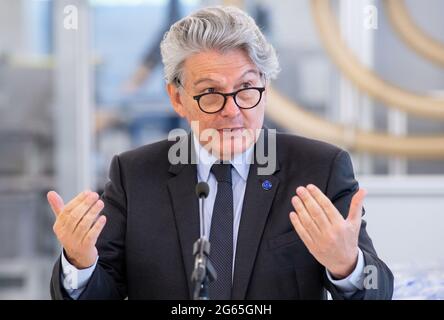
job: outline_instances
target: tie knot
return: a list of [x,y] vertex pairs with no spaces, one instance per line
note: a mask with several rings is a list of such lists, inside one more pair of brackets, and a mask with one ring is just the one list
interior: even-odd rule
[[231,175],[231,171],[232,165],[230,164],[217,164],[217,163],[212,165],[211,170],[211,171],[214,175],[218,183],[221,182],[226,182],[231,184],[232,182]]

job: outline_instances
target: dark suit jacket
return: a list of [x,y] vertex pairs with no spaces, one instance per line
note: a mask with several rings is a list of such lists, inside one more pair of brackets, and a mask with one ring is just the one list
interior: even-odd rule
[[[192,297],[190,276],[192,272],[194,260],[192,253],[193,242],[199,237],[199,214],[195,188],[197,181],[196,165],[188,164],[171,165],[168,160],[168,151],[173,142],[166,140],[138,148],[114,157],[110,169],[110,179],[102,196],[105,204],[104,213],[107,217],[107,223],[97,243],[99,259],[96,269],[79,299],[188,299]],[[289,213],[293,210],[290,200],[298,186],[304,186],[311,183],[317,185],[331,200],[343,216],[347,215],[352,196],[358,189],[349,155],[343,150],[325,143],[291,135],[277,134],[277,168],[273,174],[266,176],[257,176],[258,163],[251,164],[247,183],[238,237],[232,294],[232,299],[324,299],[328,289],[334,299],[342,299],[341,295],[326,277],[325,268],[316,261],[298,236],[289,219]],[[377,289],[360,290],[354,295],[353,299],[391,299],[393,290],[393,276],[388,267],[378,258],[363,221],[359,238],[359,247],[363,252],[366,265],[374,265],[377,269]],[[61,263],[59,258],[55,265],[51,282],[51,296],[56,299],[68,298],[60,282]],[[272,182],[272,189],[267,191],[261,187],[264,180]]]

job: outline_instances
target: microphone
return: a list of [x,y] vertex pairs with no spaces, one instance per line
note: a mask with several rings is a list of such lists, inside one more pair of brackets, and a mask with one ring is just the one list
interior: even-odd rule
[[206,234],[204,215],[204,201],[207,197],[209,193],[209,188],[208,184],[204,182],[201,182],[196,185],[195,191],[197,196],[201,203],[200,208],[200,238],[193,244],[193,254],[195,258],[194,270],[191,276],[191,280],[193,284],[193,300],[209,300],[208,284],[212,281],[215,281],[217,277],[216,272],[209,259],[210,249],[210,243]]
[[206,199],[209,193],[209,185],[205,182],[200,182],[196,185],[195,190],[196,196],[197,196],[201,203],[199,212],[200,216],[200,237],[202,238],[209,239],[206,236],[204,213],[204,199]]
[[200,200],[203,196],[203,198],[207,198],[207,197],[209,193],[209,186],[207,183],[203,182],[199,182],[196,186],[195,191],[196,189],[196,195]]

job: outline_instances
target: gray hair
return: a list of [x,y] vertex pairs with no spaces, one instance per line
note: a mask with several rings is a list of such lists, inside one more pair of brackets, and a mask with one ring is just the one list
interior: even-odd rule
[[276,53],[274,48],[265,38],[253,19],[240,9],[234,7],[216,6],[201,9],[175,23],[165,35],[160,45],[166,83],[177,84],[183,80],[183,66],[186,59],[193,54],[209,50],[216,50],[223,53],[235,49],[243,49],[266,79],[275,79],[280,70]]

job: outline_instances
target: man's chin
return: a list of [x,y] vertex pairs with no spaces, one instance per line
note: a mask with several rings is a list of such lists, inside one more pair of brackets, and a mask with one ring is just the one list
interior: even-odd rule
[[229,160],[233,158],[238,155],[243,153],[254,144],[255,140],[254,132],[250,129],[241,128],[241,129],[230,131],[232,132],[222,132],[219,130],[214,130],[211,135],[211,139],[204,144],[205,148],[209,151],[216,157],[223,160]]
[[218,150],[216,150],[216,154],[217,154],[221,155],[218,157],[224,160],[228,160],[232,159],[236,156],[243,153],[252,145],[253,141],[248,141],[234,139],[230,141],[222,144],[222,148]]

